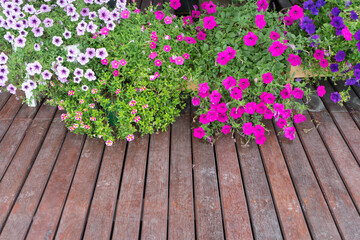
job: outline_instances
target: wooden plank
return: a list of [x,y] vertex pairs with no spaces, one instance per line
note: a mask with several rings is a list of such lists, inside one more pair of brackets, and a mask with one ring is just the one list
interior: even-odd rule
[[134,239],[138,239],[139,233],[143,193],[148,148],[149,136],[143,136],[145,137],[140,137],[129,143],[127,154],[125,162],[124,171],[121,185],[114,226],[113,239],[124,239],[129,240]]
[[[335,221],[340,231],[341,236],[345,239],[360,239],[360,217],[335,166],[321,138],[312,121],[307,121],[300,124],[296,124],[296,128],[311,165],[329,206]],[[311,119],[308,112],[303,112],[307,119]]]
[[259,240],[266,239],[283,239],[275,208],[262,162],[258,147],[254,141],[249,142],[248,145],[241,144],[243,139],[236,133],[236,141],[244,182],[245,189],[249,207],[251,220],[253,227],[254,238]]
[[204,142],[198,138],[192,137],[193,149],[194,177],[195,206],[196,226],[197,238],[206,240],[209,239],[224,239],[224,234],[223,230],[221,209],[219,195],[217,176],[215,162],[214,149],[208,142]]
[[4,174],[14,155],[22,141],[25,135],[25,133],[33,119],[39,107],[40,106],[34,107],[29,107],[23,104],[21,108],[3,139],[0,143],[0,179],[2,179]]
[[120,141],[113,143],[112,147],[106,147],[102,161],[100,171],[91,206],[87,224],[85,230],[84,239],[88,240],[91,239],[95,240],[102,239],[110,239],[111,232],[115,211],[116,203],[123,164],[126,147],[126,141]]
[[253,239],[249,215],[248,214],[248,208],[246,200],[245,193],[241,176],[240,168],[237,154],[234,141],[230,134],[222,137],[216,142],[215,146],[218,171],[218,175],[224,215],[224,223],[226,239],[231,240],[244,239]]
[[1,198],[0,203],[0,228],[2,228],[10,207],[13,203],[17,194],[21,187],[25,179],[27,174],[30,169],[35,157],[39,150],[46,133],[51,121],[49,120],[37,120],[35,119],[31,125],[26,135],[14,157],[2,180],[0,184],[0,194]]
[[[350,100],[345,103],[346,108],[347,106],[348,111],[359,128],[360,128],[360,99],[352,89],[351,86],[349,91],[350,99]],[[340,83],[332,86],[334,87],[336,91],[340,92],[344,90],[347,88],[344,84]]]
[[[360,209],[360,189],[357,184],[360,182],[360,167],[340,133],[328,112],[325,110],[320,112],[310,112],[311,118],[319,123],[318,130],[320,135],[326,146],[338,169],[340,174],[346,185],[356,205],[358,210]],[[358,138],[359,136],[358,131],[354,130]],[[316,96],[312,96],[316,98]]]
[[104,147],[104,141],[98,138],[94,139],[88,137],[85,143],[75,174],[66,202],[58,228],[55,239],[80,239],[82,236],[84,226],[95,183]]
[[169,207],[169,216],[168,237],[171,240],[186,239],[195,239],[194,211],[193,200],[193,187],[192,164],[191,141],[190,116],[190,108],[188,107],[185,112],[172,126],[171,142],[170,171]]
[[0,120],[6,120],[13,119],[16,114],[21,107],[23,102],[14,95],[12,95],[6,103],[4,107],[1,109],[0,114]]
[[[326,202],[315,176],[302,145],[296,133],[295,135],[295,139],[291,141],[284,137],[279,128],[275,127],[278,135],[280,132],[279,141],[282,149],[291,175],[301,203],[302,208],[304,209],[305,217],[307,220],[312,237],[319,240],[326,239],[341,239],[341,238]],[[271,126],[270,131],[274,132],[274,128]]]
[[38,155],[22,189],[9,215],[2,233],[3,239],[24,239],[28,228],[31,222],[37,206],[46,185],[47,181],[50,176],[52,168],[55,163],[57,156],[62,144],[66,131],[65,125],[54,119]]
[[84,136],[68,133],[66,138],[46,188],[36,213],[35,214],[26,239],[53,239],[56,229],[70,186],[84,141]]
[[168,128],[168,131],[157,134],[153,134],[151,137],[149,153],[148,165],[145,196],[144,200],[143,219],[141,238],[145,240],[150,239],[157,239],[159,240],[167,238],[167,222],[168,200],[169,155],[170,145],[170,132]]
[[11,94],[7,92],[1,92],[0,95],[0,110],[1,110],[8,100],[10,98]]
[[[269,180],[274,199],[275,204],[279,215],[280,221],[284,236],[287,239],[311,239],[311,237],[308,229],[294,188],[283,156],[278,142],[273,131],[267,137],[267,141],[260,148]],[[271,121],[265,121],[265,125],[267,129],[271,129]]]

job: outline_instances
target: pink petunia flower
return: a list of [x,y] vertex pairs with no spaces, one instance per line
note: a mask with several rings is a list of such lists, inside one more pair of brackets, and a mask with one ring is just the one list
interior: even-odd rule
[[344,37],[346,41],[350,41],[352,40],[352,36],[353,36],[349,29],[346,27],[341,30],[342,34]]
[[194,131],[193,135],[195,135],[193,136],[200,139],[204,137],[205,135],[204,129],[201,127],[197,128],[195,128]]
[[113,70],[113,74],[115,77],[119,75],[119,73],[116,69],[114,72]]
[[240,88],[236,87],[234,87],[231,91],[230,96],[235,100],[243,99],[242,98],[242,90]]
[[106,27],[103,27],[101,30],[101,35],[108,35],[109,31],[110,30]]
[[286,119],[282,118],[279,118],[277,122],[277,126],[282,129],[286,126],[287,126],[287,122]]
[[213,103],[219,103],[221,98],[221,94],[216,90],[214,90],[209,97],[210,98],[210,102]]
[[219,52],[218,55],[217,59],[217,63],[219,63],[221,65],[226,65],[229,61],[230,60],[229,55],[225,52]]
[[297,123],[305,122],[306,121],[306,117],[305,116],[301,114],[296,114],[298,115],[294,115],[294,122]]
[[301,65],[301,57],[297,55],[293,54],[289,54],[289,56],[287,60],[291,65],[292,66],[296,66]]
[[121,65],[124,66],[128,63],[127,62],[125,59],[121,59],[120,62]]
[[255,22],[258,28],[261,29],[265,27],[266,26],[266,22],[264,18],[264,15],[260,15],[260,14],[255,17]]
[[289,138],[287,139],[291,140],[295,139],[295,127],[291,126],[293,127],[288,127],[284,129],[285,134],[284,134],[286,138]]
[[257,104],[254,102],[250,102],[246,104],[245,107],[245,112],[251,115],[255,113],[256,107]]
[[161,21],[165,16],[166,15],[162,12],[164,11],[158,11],[154,12],[154,13],[156,17],[156,19]]
[[225,88],[225,89],[229,90],[230,88],[235,87],[237,83],[236,79],[231,76],[228,77],[223,80],[223,84]]
[[280,38],[280,34],[274,31],[273,30],[270,34],[270,39],[275,40],[275,41]]
[[205,40],[206,36],[205,32],[201,31],[197,34],[197,38],[201,41]]
[[221,131],[224,133],[222,134],[226,134],[225,135],[229,133],[230,133],[231,129],[231,126],[229,125],[224,125]]
[[127,10],[125,10],[121,12],[121,17],[124,19],[130,18],[129,17],[130,12]]
[[320,60],[324,58],[324,51],[319,49],[317,49],[316,51],[315,49],[314,55],[313,55],[315,59]]
[[248,34],[243,37],[244,43],[245,45],[250,46],[254,46],[256,43],[258,39],[257,35],[252,32],[249,32]]
[[134,135],[130,134],[126,137],[127,141],[129,141],[129,142],[134,140]]
[[243,133],[246,135],[251,135],[253,132],[253,124],[250,122],[246,123],[244,123],[243,128]]
[[319,65],[323,68],[327,68],[329,65],[328,61],[326,60],[328,59],[321,59],[319,63]]
[[291,94],[295,97],[293,98],[300,99],[303,97],[304,93],[300,88],[294,88],[294,89]]
[[111,63],[112,68],[114,69],[118,69],[119,68],[119,64],[120,64],[117,60],[113,60]]
[[154,62],[155,66],[161,66],[162,65],[162,61],[160,59],[156,59]]
[[164,51],[167,52],[168,52],[172,49],[171,48],[169,45],[165,45],[164,47]]
[[257,11],[259,12],[261,11],[266,12],[267,6],[268,8],[268,4],[267,0],[259,0],[257,3],[258,8]]
[[250,86],[250,84],[249,79],[245,78],[241,78],[240,80],[239,78],[239,86],[241,90],[244,90]]
[[294,5],[289,11],[289,15],[292,19],[296,20],[302,18],[304,15],[303,10],[304,9],[298,6],[299,5]]
[[279,56],[287,49],[287,46],[278,41],[274,41],[276,42],[273,42],[271,46],[270,45],[269,50],[274,57]]
[[209,30],[213,29],[216,25],[217,24],[214,16],[206,16],[208,17],[204,17],[203,21],[203,25],[205,29],[209,29]]
[[193,106],[197,106],[200,105],[200,99],[196,97],[194,97],[193,96],[192,101]]
[[108,60],[105,58],[100,60],[102,61],[101,62],[103,65],[107,65],[108,64]]
[[271,73],[272,72],[269,72],[262,75],[263,82],[266,84],[270,84],[273,80],[273,77]]
[[180,56],[179,56],[175,58],[175,63],[178,65],[183,65],[184,61],[184,59]]
[[165,24],[171,24],[172,22],[172,18],[170,16],[166,16],[164,19]]
[[318,96],[323,97],[326,93],[325,87],[321,85],[319,86],[318,86],[317,90]]

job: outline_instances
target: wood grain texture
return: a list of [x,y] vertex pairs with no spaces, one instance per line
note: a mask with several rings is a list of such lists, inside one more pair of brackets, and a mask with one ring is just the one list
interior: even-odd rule
[[266,239],[283,239],[274,204],[271,194],[261,158],[257,144],[253,141],[249,142],[247,146],[241,143],[243,139],[237,134],[236,137],[236,143],[238,151],[244,182],[250,215],[253,227],[253,232],[254,238],[259,240]]
[[1,92],[0,95],[0,110],[1,110],[8,100],[10,98],[11,94],[7,92]]
[[[280,134],[279,138],[279,142],[283,151],[294,185],[298,193],[301,205],[304,210],[305,216],[307,220],[312,237],[317,240],[328,239],[341,239],[341,238],[321,190],[317,182],[316,177],[310,165],[305,152],[296,133],[295,135],[295,139],[291,141],[284,137],[283,133],[280,132],[280,128],[276,127],[276,133]],[[273,127],[269,130],[275,133]]]
[[197,238],[201,240],[220,239],[224,239],[224,231],[222,223],[222,216],[219,195],[218,183],[215,163],[214,148],[208,143],[194,137],[192,138],[193,148],[194,178],[195,204],[196,228],[197,234]]
[[148,164],[147,173],[145,197],[144,199],[143,220],[141,238],[145,240],[150,239],[165,240],[167,237],[167,222],[168,200],[169,166],[170,135],[169,128],[168,131],[151,135]]
[[88,137],[85,143],[75,174],[70,190],[57,231],[55,239],[81,239],[87,215],[88,210],[97,176],[98,171],[104,148],[104,141],[100,139],[93,139]]
[[231,240],[244,239],[253,239],[250,220],[248,213],[248,208],[245,196],[245,193],[241,176],[238,158],[234,141],[230,134],[218,139],[215,145],[218,171],[218,175],[221,195],[223,208],[224,220],[226,239]]
[[168,237],[170,240],[185,239],[189,240],[195,238],[194,212],[193,199],[193,187],[192,164],[191,141],[190,118],[189,107],[186,112],[173,124],[172,129],[171,141],[170,174],[169,205],[169,216]]
[[[269,180],[274,200],[279,216],[284,236],[287,239],[311,239],[311,237],[308,229],[294,188],[284,159],[278,142],[274,132],[271,132],[267,137],[267,141],[261,147],[261,153],[264,161],[265,167]],[[265,121],[265,125],[267,129],[271,129],[271,121]]]
[[84,136],[68,133],[66,137],[53,171],[38,208],[36,212],[28,234],[26,239],[32,239],[36,240],[41,239],[53,239],[61,214],[71,183],[81,152],[84,141]]
[[38,155],[22,189],[9,215],[2,233],[2,239],[23,239],[30,224],[47,182],[47,181],[50,176],[52,168],[57,158],[58,153],[61,147],[66,131],[63,123],[59,123],[59,121],[54,120],[51,125],[48,133]]
[[[337,224],[341,235],[345,239],[360,239],[360,217],[335,166],[319,134],[314,125],[313,121],[307,121],[300,124],[296,124],[297,131],[308,157],[309,161],[318,180],[321,188],[324,193],[325,198]],[[311,118],[308,112],[303,112],[307,119],[311,119]]]
[[97,182],[86,227],[84,237],[85,240],[91,239],[95,240],[102,239],[110,239],[112,226],[115,213],[114,211],[116,203],[120,180],[126,147],[126,141],[117,141],[110,147],[106,147],[102,161],[100,171]]
[[143,192],[147,157],[147,153],[149,140],[149,136],[145,136],[140,138],[140,137],[129,143],[124,169],[117,208],[114,226],[113,239],[123,239],[125,240],[138,239],[139,233]]
[[0,120],[4,120],[13,119],[16,114],[21,107],[23,102],[14,95],[12,95],[3,107],[0,112]]

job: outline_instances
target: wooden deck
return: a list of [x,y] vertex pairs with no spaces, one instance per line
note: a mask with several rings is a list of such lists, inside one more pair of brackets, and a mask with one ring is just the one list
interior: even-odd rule
[[[242,139],[237,135],[235,140],[228,136],[220,138],[213,147],[193,137],[191,131],[192,120],[189,109],[176,121],[169,131],[139,138],[132,142],[118,141],[111,147],[105,147],[103,141],[69,133],[59,119],[61,113],[53,107],[42,105],[36,108],[28,108],[13,96],[4,93],[0,94],[0,240],[35,239],[175,239],[229,239],[321,239],[360,239],[360,110],[359,87],[352,92],[352,100],[343,108],[325,99],[313,98],[312,105],[314,110],[305,113],[309,121],[296,125],[297,133],[296,139],[291,142],[275,134],[274,124],[269,121],[265,123],[271,133],[266,143],[261,148],[252,142],[247,146],[241,145]],[[328,92],[334,87],[327,83]]]

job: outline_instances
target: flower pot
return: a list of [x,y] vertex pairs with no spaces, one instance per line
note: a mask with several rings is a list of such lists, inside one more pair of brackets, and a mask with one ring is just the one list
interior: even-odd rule
[[[312,77],[316,76],[316,77],[320,76],[321,77],[325,77],[329,75],[329,73],[327,68],[323,70],[323,73],[319,75],[316,75],[311,72],[308,70],[304,70],[302,66],[301,65],[299,66],[294,66],[296,67],[291,66],[290,71],[290,76],[293,78],[299,78]],[[292,75],[295,74],[294,76]]]
[[32,91],[25,91],[26,102],[29,107],[35,107],[37,106],[37,102],[34,96]]

